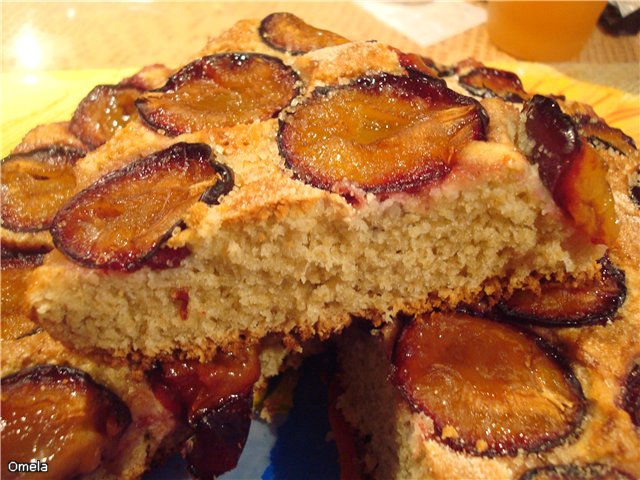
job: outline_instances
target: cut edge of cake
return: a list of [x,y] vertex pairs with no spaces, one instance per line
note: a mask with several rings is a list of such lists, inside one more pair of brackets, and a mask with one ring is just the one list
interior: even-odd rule
[[[171,248],[187,247],[191,253],[178,267],[162,270],[142,269],[129,273],[83,268],[54,251],[34,274],[34,281],[28,293],[33,317],[61,342],[87,353],[101,351],[118,357],[147,358],[180,355],[203,359],[218,349],[276,334],[295,342],[317,336],[325,338],[349,324],[351,316],[380,312],[378,321],[385,321],[399,311],[418,312],[444,302],[452,306],[484,292],[490,297],[551,275],[594,275],[605,246],[592,244],[556,205],[538,177],[537,171],[516,148],[518,110],[495,99],[482,102],[490,117],[487,142],[472,142],[463,149],[450,174],[416,194],[394,193],[386,199],[363,193],[361,205],[354,207],[341,195],[318,189],[293,178],[279,154],[276,139],[278,119],[168,138],[133,122],[77,164],[81,188],[125,163],[181,141],[209,144],[219,160],[235,171],[235,188],[213,208],[197,202],[185,215],[186,228],[177,228],[166,244]],[[275,53],[297,69],[307,85],[306,96],[318,85],[342,84],[363,74],[403,71],[396,49],[381,44],[358,41],[297,56]],[[257,22],[241,22],[206,48],[206,54],[227,50],[230,39],[237,43],[235,50],[258,50]]]

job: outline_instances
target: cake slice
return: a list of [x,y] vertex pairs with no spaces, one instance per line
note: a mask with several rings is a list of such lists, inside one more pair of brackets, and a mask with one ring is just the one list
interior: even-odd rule
[[[470,300],[482,292],[491,298],[549,277],[594,277],[606,244],[615,240],[617,229],[611,192],[600,174],[603,167],[589,145],[578,141],[568,122],[558,124],[552,99],[528,98],[524,111],[499,97],[476,100],[451,77],[446,81],[423,59],[374,42],[347,42],[334,36],[324,48],[305,44],[305,28],[286,16],[239,23],[207,45],[201,57],[174,72],[160,88],[142,93],[135,101],[138,116],[74,164],[78,193],[61,208],[52,221],[51,232],[56,248],[35,272],[28,294],[33,317],[56,339],[80,352],[141,359],[184,357],[207,359],[217,351],[275,336],[289,349],[309,338],[325,338],[349,325],[352,316],[366,316],[377,322],[386,321],[399,312],[414,313]],[[276,43],[283,24],[296,45]]]
[[212,478],[235,467],[248,436],[253,410],[253,392],[260,399],[267,378],[276,374],[282,363],[281,349],[264,344],[261,353],[253,349],[218,355],[206,363],[194,361],[175,361],[156,362],[146,371],[135,365],[125,365],[76,354],[63,346],[29,319],[24,295],[31,273],[42,261],[42,255],[15,254],[2,257],[2,324],[0,376],[2,380],[2,478],[23,478],[25,472],[37,471],[47,474],[47,478],[136,479],[178,450],[185,458],[189,472],[197,478]]
[[378,330],[364,324],[351,329],[340,341],[340,373],[336,407],[353,431],[355,446],[342,442],[357,453],[357,467],[365,478],[408,478],[567,479],[636,478],[640,473],[640,381],[640,338],[638,334],[640,323],[640,251],[637,240],[640,210],[633,196],[639,159],[634,142],[620,131],[610,128],[587,106],[561,100],[563,110],[574,117],[585,114],[581,121],[589,131],[602,133],[590,140],[607,164],[607,178],[613,189],[620,225],[620,235],[603,260],[599,279],[582,282],[543,282],[533,290],[517,290],[491,306],[482,299],[453,308],[402,317]]

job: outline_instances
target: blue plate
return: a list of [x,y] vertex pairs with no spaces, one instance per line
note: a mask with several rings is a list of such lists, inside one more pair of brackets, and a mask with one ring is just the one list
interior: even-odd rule
[[[339,480],[339,470],[335,444],[330,438],[331,429],[329,424],[327,412],[327,384],[322,379],[326,370],[322,361],[316,357],[305,361],[300,370],[300,377],[294,393],[294,405],[285,419],[277,425],[270,425],[260,421],[254,420],[251,425],[249,437],[236,469],[221,476],[219,480],[298,480],[303,478],[310,480]],[[186,480],[191,478],[182,459],[176,455],[170,459],[161,467],[146,475],[144,480]]]

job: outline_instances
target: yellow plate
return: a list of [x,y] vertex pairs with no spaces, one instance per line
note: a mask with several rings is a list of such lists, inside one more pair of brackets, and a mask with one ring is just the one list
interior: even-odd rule
[[30,74],[2,73],[1,121],[2,127],[2,157],[6,156],[21,140],[28,131],[37,125],[70,119],[78,104],[95,85],[102,84],[116,83],[136,72],[132,69],[108,70],[80,70],[41,72]]
[[[38,73],[30,75],[13,73],[2,74],[1,122],[2,126],[2,157],[6,156],[30,129],[40,124],[69,119],[80,100],[97,84],[114,83],[134,73],[133,69],[105,70],[55,71]],[[625,93],[610,87],[583,82],[564,75],[548,66],[521,62],[503,62],[490,64],[495,67],[513,71],[521,77],[526,91],[534,93],[565,95],[568,99],[585,102],[593,106],[597,113],[611,125],[622,130],[640,144],[640,97]]]

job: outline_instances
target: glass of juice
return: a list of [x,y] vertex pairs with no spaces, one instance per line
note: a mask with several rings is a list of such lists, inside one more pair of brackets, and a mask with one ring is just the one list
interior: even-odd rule
[[596,23],[607,2],[603,1],[587,1],[581,0],[567,1],[489,0],[487,26],[490,39],[496,46],[515,57],[526,60],[553,62],[567,60],[577,56],[591,34]]

